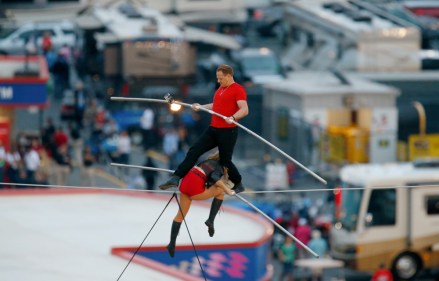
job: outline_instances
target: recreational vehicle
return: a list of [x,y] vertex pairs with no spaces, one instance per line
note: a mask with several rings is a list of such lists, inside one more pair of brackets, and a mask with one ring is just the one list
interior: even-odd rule
[[331,255],[335,258],[343,260],[348,264],[360,271],[375,271],[382,264],[391,269],[397,279],[411,280],[423,269],[439,267],[439,161],[404,163],[348,165],[340,170],[340,179],[342,183],[341,196],[340,217],[331,231]]

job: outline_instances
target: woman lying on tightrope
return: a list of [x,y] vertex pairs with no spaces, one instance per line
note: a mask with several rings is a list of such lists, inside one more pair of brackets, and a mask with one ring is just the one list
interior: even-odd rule
[[182,179],[179,189],[181,193],[180,198],[180,202],[181,210],[179,209],[173,221],[171,231],[171,237],[170,242],[167,247],[169,253],[172,258],[174,256],[176,240],[181,224],[189,209],[193,200],[205,200],[214,197],[211,207],[209,217],[205,223],[208,228],[209,237],[213,237],[215,231],[214,226],[214,220],[222,204],[224,197],[224,193],[234,197],[235,192],[231,190],[228,184],[234,185],[227,179],[227,170],[219,164],[219,153],[217,152],[209,156],[207,160],[201,162],[192,168],[188,174]]

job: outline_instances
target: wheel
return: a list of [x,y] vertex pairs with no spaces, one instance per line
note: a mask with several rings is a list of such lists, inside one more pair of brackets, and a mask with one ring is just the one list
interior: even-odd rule
[[407,252],[401,254],[395,259],[392,267],[392,271],[394,276],[396,280],[410,280],[414,278],[421,269],[422,266],[420,258],[414,253]]

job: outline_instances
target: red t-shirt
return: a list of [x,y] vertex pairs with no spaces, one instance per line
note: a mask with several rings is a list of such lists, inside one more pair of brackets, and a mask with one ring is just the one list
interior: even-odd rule
[[57,147],[59,147],[63,145],[67,145],[68,143],[68,136],[63,132],[56,132],[54,136],[54,141]]
[[391,272],[389,270],[385,269],[380,269],[374,273],[371,280],[374,281],[393,281],[393,277]]
[[[229,117],[236,113],[239,109],[237,102],[240,100],[247,100],[246,93],[244,87],[239,84],[235,82],[227,87],[219,87],[214,96],[213,101],[213,105],[212,110],[224,116]],[[236,127],[236,124],[229,124],[223,119],[215,115],[212,115],[211,126],[217,128],[227,128]]]

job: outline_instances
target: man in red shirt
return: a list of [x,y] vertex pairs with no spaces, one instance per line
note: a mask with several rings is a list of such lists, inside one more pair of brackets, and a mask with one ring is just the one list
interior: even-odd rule
[[45,32],[43,36],[42,42],[42,46],[43,54],[47,54],[52,48],[52,41],[49,32]]
[[220,85],[213,98],[213,103],[202,105],[196,103],[192,104],[192,109],[197,110],[201,107],[211,110],[229,118],[225,119],[212,115],[210,126],[206,129],[200,137],[189,150],[185,158],[180,164],[171,177],[166,182],[159,186],[162,189],[167,189],[173,187],[177,187],[180,179],[184,177],[195,164],[199,157],[206,152],[218,146],[220,160],[220,164],[228,168],[229,179],[235,184],[233,190],[237,193],[244,191],[244,188],[241,182],[242,178],[239,172],[231,160],[235,144],[236,144],[238,133],[238,128],[232,121],[236,121],[248,115],[247,96],[244,87],[234,81],[233,74],[233,68],[224,64],[218,66],[216,74],[217,80]]

